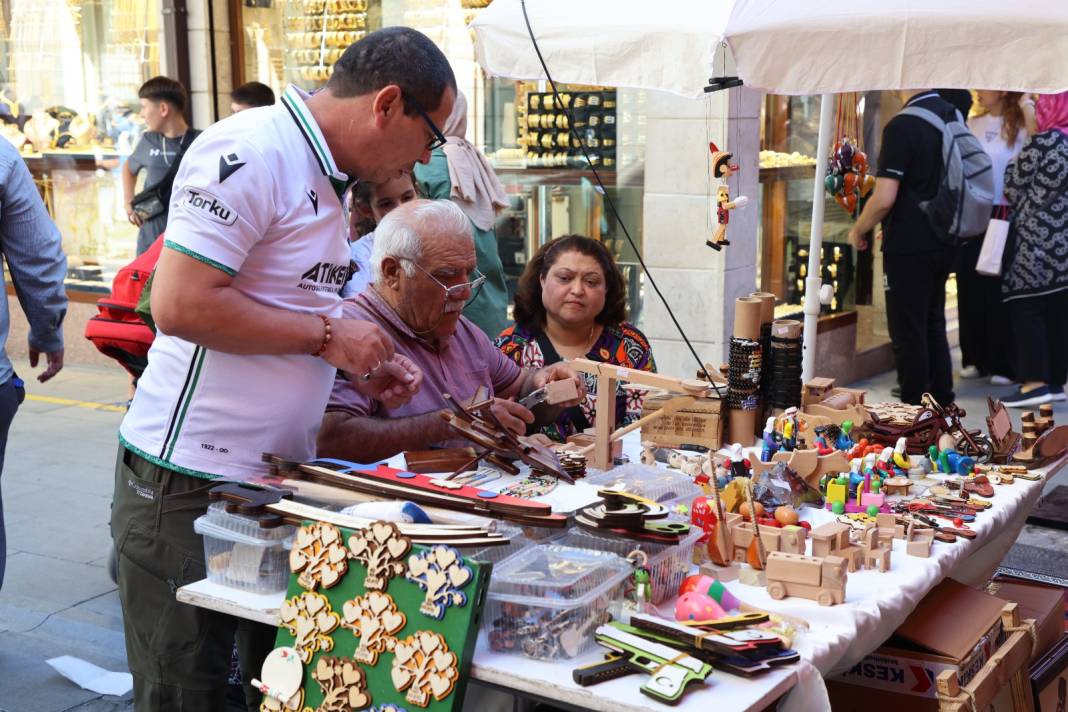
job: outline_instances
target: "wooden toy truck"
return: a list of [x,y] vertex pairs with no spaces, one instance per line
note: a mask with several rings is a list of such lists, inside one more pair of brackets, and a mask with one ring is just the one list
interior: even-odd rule
[[822,606],[836,605],[844,602],[847,574],[847,562],[839,556],[814,557],[772,551],[768,556],[766,569],[768,594],[775,600],[780,600],[787,596],[797,596],[817,601]]

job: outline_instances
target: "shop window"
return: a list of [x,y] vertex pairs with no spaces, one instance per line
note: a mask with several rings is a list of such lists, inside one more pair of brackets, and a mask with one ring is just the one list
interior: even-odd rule
[[62,235],[69,266],[68,287],[106,290],[116,269],[134,257],[137,230],[126,219],[119,169],[142,132],[137,91],[145,80],[160,73],[161,39],[161,14],[158,0],[11,0],[5,3],[0,43],[0,134],[21,152]]

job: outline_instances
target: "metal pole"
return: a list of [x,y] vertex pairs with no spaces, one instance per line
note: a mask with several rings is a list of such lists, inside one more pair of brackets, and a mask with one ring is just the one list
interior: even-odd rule
[[808,262],[808,271],[805,283],[802,377],[802,383],[806,383],[814,376],[818,319],[821,307],[819,293],[822,282],[821,273],[820,252],[823,234],[825,201],[824,194],[824,186],[834,113],[834,94],[821,94],[820,120],[816,156]]

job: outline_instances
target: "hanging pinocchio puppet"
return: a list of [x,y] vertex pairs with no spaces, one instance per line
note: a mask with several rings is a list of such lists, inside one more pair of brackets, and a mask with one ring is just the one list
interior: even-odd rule
[[[705,242],[710,247],[718,251],[725,245],[731,244],[726,238],[727,226],[729,222],[731,210],[742,207],[748,203],[748,197],[740,196],[732,201],[730,197],[729,187],[724,183],[719,186],[717,192],[717,226],[711,238]],[[738,165],[730,162],[734,155],[729,152],[720,151],[713,141],[709,145],[711,155],[713,177],[724,181],[738,171]]]

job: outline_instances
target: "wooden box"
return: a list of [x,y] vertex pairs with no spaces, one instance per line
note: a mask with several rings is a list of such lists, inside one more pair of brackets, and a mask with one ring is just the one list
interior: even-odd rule
[[[644,425],[641,430],[641,439],[663,447],[679,447],[683,445],[700,445],[715,450],[722,447],[722,436],[723,422],[722,401],[717,398],[700,398],[690,405],[674,413],[652,421]],[[646,397],[643,408],[642,417],[658,409],[670,396]]]

